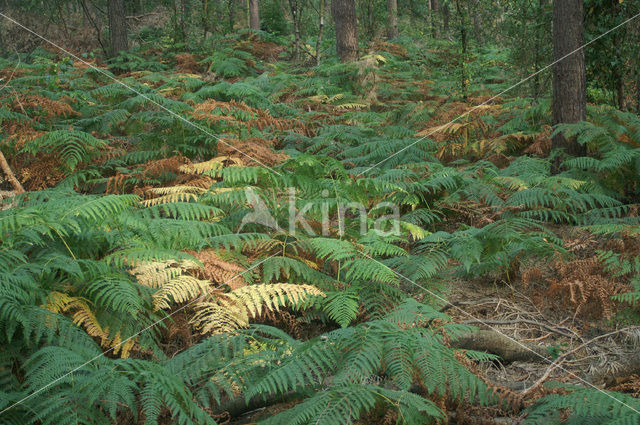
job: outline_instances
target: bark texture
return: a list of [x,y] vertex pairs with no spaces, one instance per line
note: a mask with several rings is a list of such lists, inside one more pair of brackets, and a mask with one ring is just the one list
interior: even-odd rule
[[259,0],[249,0],[249,20],[250,28],[254,30],[260,30],[260,23],[259,4]]
[[388,19],[387,38],[389,39],[393,39],[398,37],[398,19],[397,0],[387,0],[387,9]]
[[113,56],[116,56],[119,52],[128,51],[128,40],[126,20],[124,0],[109,0],[108,7],[108,14],[111,43],[111,52]]
[[338,56],[342,62],[358,61],[358,35],[356,9],[355,4],[355,0],[332,0],[331,7],[336,29],[337,49]]
[[[583,6],[583,0],[554,0],[553,5],[553,40],[554,62],[559,61],[553,65],[553,124],[568,123],[575,123],[586,119],[586,79],[585,56],[583,48],[577,51],[584,43]],[[585,147],[572,140],[567,140],[562,134],[558,134],[553,137],[552,148],[563,148],[571,155],[583,156],[586,152]]]
[[509,363],[516,361],[529,362],[539,362],[548,357],[548,352],[544,347],[533,345],[528,345],[520,344],[509,338],[493,330],[478,330],[462,335],[452,342],[453,347],[471,350],[483,351],[500,356],[504,362]]
[[1,150],[0,152],[0,170],[2,170],[6,176],[8,181],[11,183],[14,188],[15,193],[24,193],[25,191],[21,184],[15,176],[4,156]]

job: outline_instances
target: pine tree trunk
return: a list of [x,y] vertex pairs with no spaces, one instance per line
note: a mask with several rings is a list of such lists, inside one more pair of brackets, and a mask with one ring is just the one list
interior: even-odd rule
[[444,3],[441,9],[443,18],[443,32],[445,37],[448,37],[449,27],[450,13],[448,3]]
[[398,19],[397,12],[398,14],[397,5],[397,0],[387,0],[388,25],[387,34],[387,39],[394,39],[398,37]]
[[108,7],[108,13],[109,25],[111,40],[111,50],[112,56],[116,56],[120,51],[128,51],[128,41],[125,11],[124,0],[109,0]]
[[436,17],[439,11],[439,0],[430,0],[431,18],[431,24],[432,36],[434,39],[438,39],[440,37],[440,33]]
[[[574,51],[583,45],[584,41],[583,8],[583,0],[553,0],[553,38],[554,62],[559,61],[553,65],[553,124],[568,123],[575,123],[586,119],[586,75],[584,50]],[[552,148],[565,148],[567,153],[576,156],[586,155],[585,147],[572,140],[567,140],[562,134],[558,134],[553,137]],[[570,55],[561,60],[565,55]],[[559,164],[555,164],[557,169]]]
[[259,0],[249,0],[249,18],[250,28],[254,30],[260,30],[260,26],[259,5]]
[[332,13],[335,23],[336,30],[337,52],[338,56],[342,62],[354,61],[358,59],[358,33],[355,0],[332,0]]

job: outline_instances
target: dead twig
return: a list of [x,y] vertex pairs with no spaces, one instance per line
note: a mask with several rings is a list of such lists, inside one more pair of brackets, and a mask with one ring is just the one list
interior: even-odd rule
[[7,161],[1,150],[0,153],[0,167],[6,176],[8,180],[12,185],[14,189],[17,194],[25,193],[25,191],[18,179],[16,178]]
[[573,349],[564,353],[554,360],[546,370],[540,379],[522,393],[522,395],[526,395],[530,393],[540,386],[550,375],[554,369],[555,370],[558,367],[570,356],[598,340],[623,332],[633,329],[638,327],[627,327],[622,329],[616,330],[593,338],[585,342]]
[[551,332],[559,334],[571,339],[577,338],[582,339],[578,336],[570,333],[565,330],[536,321],[531,319],[517,318],[519,319],[503,320],[484,320],[478,319],[468,320],[461,323],[466,324],[476,324],[497,325],[501,325],[516,324],[523,323],[533,325],[543,328]]

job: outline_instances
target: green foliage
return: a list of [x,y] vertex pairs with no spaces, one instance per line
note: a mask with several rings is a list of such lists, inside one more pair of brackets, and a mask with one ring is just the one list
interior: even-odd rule
[[[640,406],[637,398],[625,394],[594,389],[586,389],[577,387],[563,386],[569,393],[563,394],[553,394],[542,398],[527,410],[530,410],[523,423],[532,425],[545,424],[631,424],[636,423]],[[568,413],[568,420],[564,417]]]
[[[521,265],[566,253],[556,226],[576,226],[601,235],[638,232],[632,204],[638,199],[639,117],[601,107],[590,108],[590,121],[555,128],[588,147],[589,157],[561,157],[562,173],[551,173],[554,158],[523,154],[523,140],[531,141],[550,120],[548,100],[511,99],[477,119],[482,131],[416,140],[415,134],[449,114],[447,99],[458,82],[458,44],[443,40],[427,45],[400,37],[400,45],[371,44],[372,62],[341,64],[332,57],[303,72],[300,64],[264,63],[265,48],[291,48],[290,41],[262,32],[246,32],[222,38],[216,35],[191,50],[207,71],[197,76],[172,71],[176,53],[186,49],[163,32],[143,31],[141,40],[168,48],[159,54],[145,48],[114,58],[109,69],[121,72],[124,85],[44,51],[35,53],[1,92],[2,151],[28,168],[48,153],[60,162],[64,179],[52,188],[20,195],[0,206],[0,410],[26,399],[2,415],[3,423],[144,423],[214,424],[213,414],[232,404],[262,397],[291,397],[299,402],[262,422],[302,424],[378,423],[386,410],[397,411],[398,423],[417,424],[447,421],[447,414],[432,399],[483,406],[499,403],[497,395],[457,359],[463,354],[448,346],[449,338],[470,330],[438,312],[453,276],[485,278],[512,283]],[[554,423],[568,409],[572,423],[627,421],[626,413],[601,393],[572,389],[538,400],[525,419],[531,423]],[[490,45],[471,51],[463,74],[473,76],[468,91],[504,87],[508,52]],[[634,306],[638,300],[638,259],[603,250],[598,254],[607,271],[634,284],[634,290],[615,297]],[[195,302],[204,302],[237,330],[206,337],[192,326],[200,311]],[[529,13],[507,16],[512,31],[534,44],[547,36],[540,31],[550,10],[543,6],[544,17],[532,27]],[[265,30],[286,33],[279,7],[273,0],[263,7]],[[252,197],[259,197],[278,226],[252,222]],[[305,50],[313,43],[309,23],[315,23],[314,1],[301,9]],[[203,12],[205,21],[226,19],[233,2],[220,2]],[[359,3],[358,12],[373,37],[382,3],[374,11]],[[466,143],[464,153],[443,161],[439,151],[446,144]],[[267,162],[276,174],[227,147],[227,142]],[[496,356],[466,351],[472,362],[494,361]],[[293,232],[288,224],[293,210],[301,218]],[[494,143],[487,151],[468,153],[484,142]],[[197,115],[198,106],[213,105],[209,114]],[[397,206],[398,219],[388,217],[390,203]],[[25,108],[16,104],[14,90],[24,97]],[[292,299],[302,292],[327,295]],[[13,69],[15,62],[2,60],[2,69]],[[611,393],[632,406],[632,398]],[[493,153],[507,158],[500,166]]]

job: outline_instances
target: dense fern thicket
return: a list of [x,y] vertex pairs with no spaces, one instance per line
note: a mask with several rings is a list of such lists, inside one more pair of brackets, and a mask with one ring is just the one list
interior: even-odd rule
[[[477,373],[476,365],[497,360],[490,354],[455,348],[450,341],[472,330],[440,312],[453,281],[481,278],[499,284],[515,282],[527,267],[538,262],[574,260],[557,230],[566,226],[613,240],[638,238],[640,118],[603,106],[590,106],[588,122],[550,129],[549,102],[531,103],[520,98],[496,100],[448,123],[485,100],[487,91],[505,88],[494,76],[509,57],[494,50],[476,51],[480,61],[497,64],[478,77],[468,104],[445,96],[456,88],[445,59],[452,44],[439,41],[437,54],[411,41],[374,44],[358,63],[340,64],[330,59],[307,71],[285,61],[268,61],[245,37],[279,47],[283,40],[263,34],[244,34],[214,41],[188,56],[141,50],[97,71],[80,61],[40,49],[26,60],[2,59],[0,74],[11,81],[1,90],[2,149],[28,192],[0,203],[0,406],[2,423],[148,423],[211,424],[224,421],[230,405],[267,399],[296,401],[263,421],[271,424],[441,423],[457,408],[482,405],[513,412],[519,409],[508,395],[486,383]],[[525,423],[586,423],[634,423],[628,409],[592,389],[564,387],[530,405]],[[636,315],[639,257],[611,248],[599,253],[600,264],[625,287],[601,299]],[[589,157],[567,157],[549,149],[551,131],[563,132],[587,147]],[[275,222],[258,224],[243,219],[255,213],[255,198],[269,211]],[[365,219],[341,206],[357,201],[370,212]],[[292,210],[306,219],[292,232],[287,222]],[[388,218],[383,202],[398,206],[399,220]],[[627,404],[638,407],[637,399],[613,392]],[[373,232],[375,223],[397,232]],[[551,173],[558,155],[562,165],[560,173]],[[194,68],[180,73],[186,60]],[[333,225],[323,229],[325,216]]]

